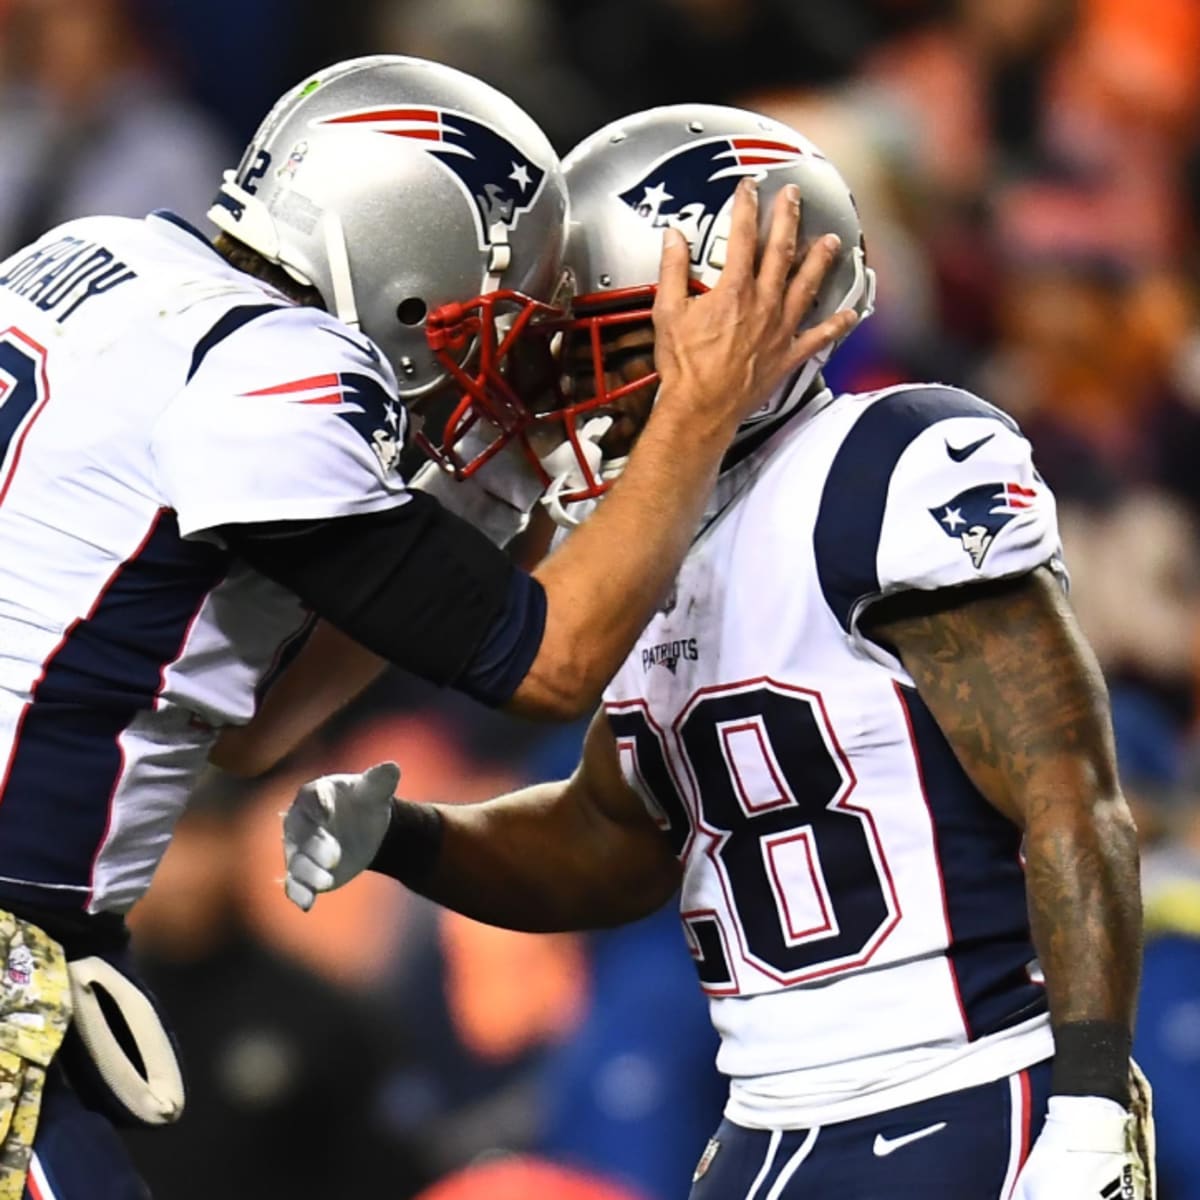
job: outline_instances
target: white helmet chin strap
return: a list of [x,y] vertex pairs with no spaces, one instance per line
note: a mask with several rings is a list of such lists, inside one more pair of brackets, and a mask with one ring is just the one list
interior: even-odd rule
[[490,248],[487,272],[482,285],[482,295],[500,290],[501,276],[511,265],[511,248],[509,244],[507,227],[500,221],[490,227],[488,236]]
[[347,325],[357,329],[360,325],[354,294],[346,243],[341,220],[333,210],[326,210],[322,217],[322,225],[333,293],[333,315]]
[[[208,211],[208,218],[223,231],[281,268],[302,287],[314,287],[313,280],[281,258],[280,239],[275,220],[263,202],[236,183],[236,171],[227,170],[219,193],[233,201],[233,206],[216,202]],[[333,315],[349,326],[359,328],[359,322],[342,222],[334,210],[325,210],[321,221],[332,291]]]
[[[587,485],[570,441],[564,441],[558,448],[541,459],[542,467],[552,479],[540,501],[555,524],[565,529],[575,528],[589,516],[599,501],[592,499],[564,503],[562,493],[575,491]],[[627,457],[605,461],[599,442],[614,422],[610,416],[591,417],[578,432],[580,448],[594,477],[611,482],[620,475],[628,461]]]

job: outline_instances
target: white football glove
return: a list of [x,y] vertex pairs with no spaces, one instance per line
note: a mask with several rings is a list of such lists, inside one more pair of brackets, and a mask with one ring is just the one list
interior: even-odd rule
[[393,797],[401,772],[393,761],[375,765],[362,774],[339,774],[323,776],[302,786],[283,818],[283,840],[286,871],[284,884],[287,897],[303,911],[309,911],[319,893],[339,888],[367,868],[377,853],[390,822]]
[[1146,1172],[1135,1147],[1134,1118],[1116,1102],[1100,1097],[1051,1096],[1046,1122],[1017,1181],[1012,1200],[1148,1200]]

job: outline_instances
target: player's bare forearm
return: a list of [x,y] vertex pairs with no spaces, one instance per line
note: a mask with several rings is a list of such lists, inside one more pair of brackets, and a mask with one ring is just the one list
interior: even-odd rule
[[224,729],[210,754],[210,762],[236,776],[250,778],[266,772],[298,747],[304,740],[379,677],[388,664],[325,621],[319,621],[297,657],[269,691],[248,725]]
[[433,900],[485,923],[533,933],[607,927],[638,919],[658,909],[677,889],[681,871],[667,841],[623,778],[611,729],[602,711],[591,722],[579,767],[568,781],[531,787],[481,804],[440,808],[442,831],[433,856],[414,862],[401,828],[399,844],[389,848],[390,832],[373,868],[390,859],[405,868],[386,871]]
[[577,799],[568,782],[540,785],[481,804],[442,808],[445,833],[435,867],[415,889],[441,904],[484,923],[531,933],[604,928],[636,920],[653,912],[669,899],[678,885],[678,867],[663,838],[649,822],[643,830],[617,826]]
[[1079,632],[1061,589],[1047,569],[1020,579],[930,595],[916,594],[881,604],[871,630],[896,646],[920,693],[969,776],[992,803],[1024,829],[1028,896],[1033,937],[1046,977],[1052,1019],[1056,1027],[1078,1022],[1104,1022],[1132,1028],[1141,957],[1141,914],[1136,834],[1118,782],[1106,690],[1096,661]]

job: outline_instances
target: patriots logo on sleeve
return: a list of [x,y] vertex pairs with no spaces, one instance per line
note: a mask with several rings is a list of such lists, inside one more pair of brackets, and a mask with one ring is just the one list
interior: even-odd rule
[[791,166],[805,156],[822,157],[811,148],[804,148],[791,142],[764,137],[728,136],[693,143],[660,159],[647,174],[619,195],[620,200],[656,227],[671,226],[680,230],[690,243],[694,263],[706,261],[716,218],[731,200],[739,180],[746,175],[761,179],[770,169]]
[[373,133],[412,140],[445,165],[475,204],[479,248],[484,251],[497,240],[496,230],[514,228],[522,214],[531,208],[541,192],[546,173],[495,128],[457,112],[433,107],[411,108],[372,108],[321,119],[317,124],[357,126]]
[[996,536],[1014,517],[1033,507],[1037,491],[1012,482],[995,482],[975,486],[960,492],[945,504],[929,509],[929,513],[947,536],[957,538],[977,569],[981,567]]
[[406,424],[406,414],[399,402],[373,377],[353,372],[341,372],[314,375],[243,393],[240,397],[251,400],[273,398],[300,405],[325,407],[352,427],[372,449],[385,473],[394,469],[399,462]]

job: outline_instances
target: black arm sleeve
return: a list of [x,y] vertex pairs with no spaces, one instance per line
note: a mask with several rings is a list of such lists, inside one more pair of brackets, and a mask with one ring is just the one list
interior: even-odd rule
[[218,532],[232,551],[264,575],[295,593],[308,607],[362,645],[396,665],[441,686],[461,680],[462,689],[489,703],[501,703],[509,697],[472,684],[472,665],[479,652],[488,659],[487,675],[514,691],[525,670],[512,680],[514,669],[497,671],[494,631],[511,625],[514,608],[529,612],[530,629],[524,637],[504,639],[527,668],[541,638],[544,610],[528,604],[529,585],[537,582],[519,573],[505,555],[470,525],[419,491],[406,503],[381,512],[314,521],[292,521],[223,526]]

